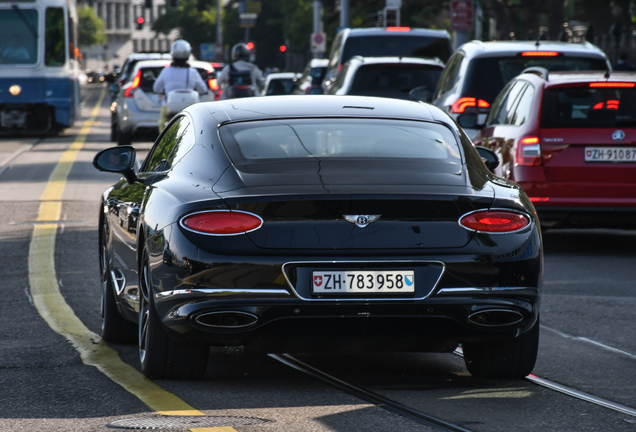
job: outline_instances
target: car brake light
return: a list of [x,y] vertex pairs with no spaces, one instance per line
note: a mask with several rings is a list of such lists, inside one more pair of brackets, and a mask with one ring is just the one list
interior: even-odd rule
[[254,214],[240,211],[219,210],[215,211],[207,211],[191,214],[181,219],[181,225],[185,228],[191,231],[202,234],[221,236],[226,235],[235,235],[244,234],[256,230],[262,226],[263,222],[262,218]]
[[482,99],[477,99],[473,97],[462,97],[456,101],[452,104],[451,109],[453,113],[463,113],[467,107],[490,108],[490,104],[486,101]]
[[128,98],[133,97],[133,90],[134,90],[139,87],[142,72],[140,69],[135,76],[133,80],[131,85],[126,89],[123,96]]
[[208,81],[208,85],[211,90],[216,91],[220,88],[219,87],[216,79],[210,78]]
[[593,106],[593,109],[597,110],[598,109],[612,109],[617,110],[619,109],[620,101],[618,100],[609,100],[605,102],[600,102]]
[[410,27],[397,27],[393,26],[395,27],[386,27],[387,32],[388,31],[405,32],[410,31]]
[[597,82],[593,83],[590,83],[589,86],[591,88],[632,88],[636,86],[636,83],[630,82]]
[[470,230],[489,233],[508,233],[520,230],[529,225],[531,219],[524,214],[513,211],[505,210],[482,210],[467,214],[460,218],[459,223],[461,226]]
[[516,155],[516,165],[521,166],[539,166],[542,164],[541,155],[541,150],[538,137],[526,137],[519,140]]
[[530,197],[530,201],[533,202],[546,202],[550,200],[550,198],[548,197]]
[[521,56],[528,57],[553,57],[558,56],[561,54],[560,53],[552,51],[526,51],[528,52],[523,52],[522,51]]

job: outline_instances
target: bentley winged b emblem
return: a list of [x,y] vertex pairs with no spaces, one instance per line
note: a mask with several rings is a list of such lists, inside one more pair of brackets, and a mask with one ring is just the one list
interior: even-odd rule
[[353,223],[358,227],[363,228],[374,222],[378,220],[382,216],[379,214],[377,215],[342,215],[348,222]]

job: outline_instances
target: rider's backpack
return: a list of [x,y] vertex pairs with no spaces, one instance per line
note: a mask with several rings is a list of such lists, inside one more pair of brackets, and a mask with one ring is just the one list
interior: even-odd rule
[[252,85],[251,70],[240,70],[235,68],[231,63],[230,67],[227,99],[256,96],[255,91]]

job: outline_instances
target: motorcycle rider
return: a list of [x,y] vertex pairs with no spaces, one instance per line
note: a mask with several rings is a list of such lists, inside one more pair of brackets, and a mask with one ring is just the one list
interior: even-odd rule
[[[170,52],[173,60],[170,66],[163,69],[156,80],[153,86],[153,91],[158,94],[163,95],[168,95],[171,91],[184,89],[191,90],[195,90],[201,95],[208,93],[208,88],[197,70],[191,67],[187,62],[191,55],[191,45],[185,40],[179,39],[172,44]],[[167,112],[166,97],[163,97],[159,123],[159,132],[161,133],[167,120]]]
[[260,95],[265,83],[262,71],[254,64],[250,62],[250,51],[245,43],[238,43],[233,46],[231,54],[232,63],[225,66],[217,78],[217,82],[223,90],[220,99],[229,99],[237,97],[254,96]]

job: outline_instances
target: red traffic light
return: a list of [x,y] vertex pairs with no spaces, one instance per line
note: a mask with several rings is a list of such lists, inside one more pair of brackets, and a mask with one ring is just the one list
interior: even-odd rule
[[279,48],[280,53],[281,52],[285,52],[287,48],[286,47],[285,45],[281,45]]
[[145,20],[144,17],[141,16],[137,18],[136,22],[140,25],[144,24]]
[[249,50],[253,50],[255,45],[254,44],[253,42],[247,42],[247,44],[246,45]]

